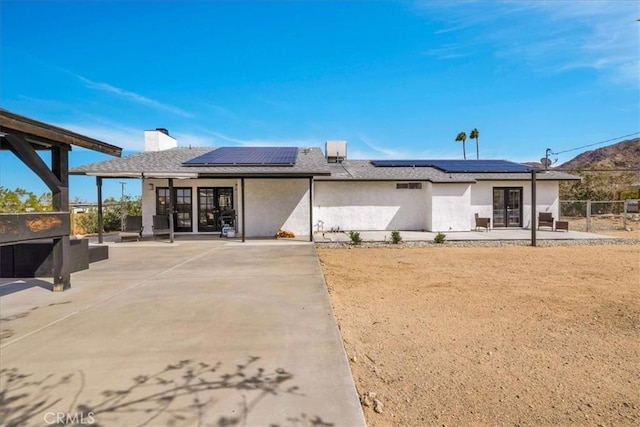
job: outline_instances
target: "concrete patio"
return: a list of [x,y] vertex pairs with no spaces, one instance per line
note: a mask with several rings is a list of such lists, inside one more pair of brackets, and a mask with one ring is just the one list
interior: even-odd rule
[[364,419],[313,244],[306,242],[258,241],[243,243],[219,238],[203,240],[180,240],[173,243],[147,241],[110,245],[110,259],[91,264],[90,269],[72,274],[72,289],[63,293],[51,293],[49,281],[0,279],[1,374],[0,386],[5,395],[0,407],[3,425],[27,426],[60,425],[65,423],[128,426],[157,425],[237,425],[248,426],[365,425]]

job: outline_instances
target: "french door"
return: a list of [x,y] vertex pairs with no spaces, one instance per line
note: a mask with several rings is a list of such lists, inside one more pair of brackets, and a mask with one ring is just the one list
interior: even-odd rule
[[198,232],[214,232],[221,231],[222,225],[220,218],[221,212],[233,210],[233,187],[218,187],[214,188],[198,188]]
[[522,227],[522,187],[495,187],[493,190],[493,219],[494,227]]
[[169,206],[169,202],[171,195],[168,187],[156,187],[156,215],[169,215],[173,213],[174,231],[181,232],[192,232],[192,188],[174,188],[172,197],[174,201],[174,213],[170,212]]
[[193,232],[192,221],[192,188],[174,188],[175,196],[174,230],[178,232]]

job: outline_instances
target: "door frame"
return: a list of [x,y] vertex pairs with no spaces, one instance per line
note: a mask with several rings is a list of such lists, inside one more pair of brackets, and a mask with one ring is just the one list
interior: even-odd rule
[[[492,188],[492,213],[494,227],[517,228],[522,227],[523,221],[523,187],[511,187],[501,186]],[[518,223],[514,225],[510,224],[509,219],[509,201],[510,203],[509,192],[515,189],[519,194]],[[504,219],[504,223],[496,222],[495,193],[497,191],[501,191],[503,195],[504,205],[503,203],[502,211]]]
[[[199,232],[220,232],[222,229],[219,218],[220,208],[218,204],[219,198],[220,190],[230,191],[231,195],[231,205],[234,210],[234,188],[231,186],[207,186],[205,187],[197,187],[197,230]],[[212,215],[213,226],[209,227],[203,227],[200,218],[202,214],[201,190],[213,190],[213,207],[212,212],[205,212],[206,215]]]
[[[174,191],[172,196],[174,197],[174,231],[179,232],[193,232],[193,191],[192,187],[174,187]],[[185,191],[186,189],[189,193],[190,202],[188,205],[184,203],[178,203],[178,191]],[[178,218],[178,214],[188,214],[190,225],[189,227],[179,227],[180,222]],[[183,210],[179,212],[179,207],[180,205],[188,206],[188,209]]]

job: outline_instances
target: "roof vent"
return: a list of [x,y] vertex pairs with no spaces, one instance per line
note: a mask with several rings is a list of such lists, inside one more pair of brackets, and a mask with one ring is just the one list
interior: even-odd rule
[[346,159],[347,147],[347,142],[339,140],[335,140],[331,141],[326,141],[325,148],[325,152],[326,158],[329,163],[337,163],[341,162]]

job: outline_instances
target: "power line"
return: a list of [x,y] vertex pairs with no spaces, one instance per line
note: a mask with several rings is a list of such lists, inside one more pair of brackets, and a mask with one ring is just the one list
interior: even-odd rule
[[582,149],[601,144],[632,136],[640,134],[640,131],[617,137],[603,141],[598,142],[578,147],[566,150],[555,152],[549,154],[556,155]]

